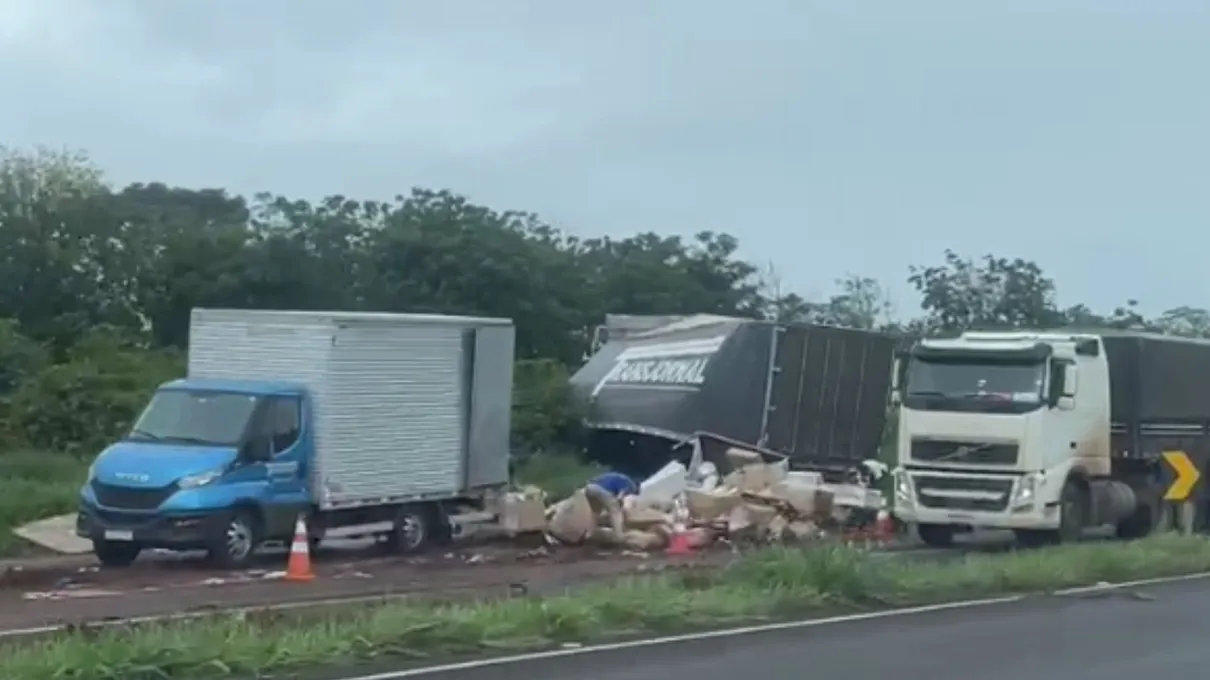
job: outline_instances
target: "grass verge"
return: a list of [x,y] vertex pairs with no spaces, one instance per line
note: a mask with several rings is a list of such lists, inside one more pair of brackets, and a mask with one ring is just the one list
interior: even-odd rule
[[1210,540],[1166,535],[1129,544],[1099,543],[939,562],[880,558],[856,549],[823,545],[808,549],[769,549],[746,555],[724,570],[679,572],[628,580],[552,598],[528,598],[460,604],[388,603],[334,616],[239,616],[89,632],[74,632],[5,648],[0,658],[0,677],[40,680],[203,678],[247,676],[394,657],[413,659],[540,648],[567,641],[583,642],[628,636],[656,634],[829,611],[911,605],[1006,593],[1043,591],[1094,583],[1210,571]]
[[565,498],[580,488],[589,480],[606,471],[604,467],[583,460],[571,453],[536,453],[517,463],[514,478],[517,484],[536,486],[546,491],[550,500],[559,500]]
[[31,545],[15,535],[13,530],[28,522],[74,511],[77,504],[79,488],[87,473],[87,463],[68,455],[40,452],[19,451],[0,453],[0,557],[18,556],[29,551]]

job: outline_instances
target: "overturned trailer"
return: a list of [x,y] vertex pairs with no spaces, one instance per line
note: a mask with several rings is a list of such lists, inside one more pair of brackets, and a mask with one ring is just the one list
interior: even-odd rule
[[891,336],[874,332],[825,326],[775,323],[700,314],[676,320],[654,329],[607,342],[571,379],[573,391],[587,404],[591,434],[588,453],[602,464],[643,475],[668,462],[673,445],[701,430],[787,454],[793,467],[841,471],[877,454],[886,424],[888,396],[896,341]]

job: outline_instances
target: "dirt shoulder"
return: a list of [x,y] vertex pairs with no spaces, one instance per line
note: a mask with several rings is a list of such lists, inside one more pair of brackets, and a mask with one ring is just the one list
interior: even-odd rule
[[578,551],[538,554],[508,562],[487,557],[476,560],[448,554],[423,561],[356,563],[319,566],[316,581],[303,584],[283,582],[272,573],[256,571],[207,576],[190,571],[166,569],[148,572],[142,578],[103,582],[71,582],[52,590],[24,591],[15,588],[0,592],[0,640],[4,631],[140,617],[148,617],[246,607],[254,608],[333,599],[412,595],[434,597],[468,595],[478,597],[504,596],[520,592],[546,594],[596,581],[666,569],[670,566],[723,565],[733,557],[728,551],[715,551],[686,558]]

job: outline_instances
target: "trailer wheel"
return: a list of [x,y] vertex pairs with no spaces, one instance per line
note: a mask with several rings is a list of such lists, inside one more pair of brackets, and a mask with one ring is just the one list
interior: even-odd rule
[[953,526],[940,524],[921,524],[916,528],[921,539],[927,546],[935,548],[946,548],[952,546],[954,541],[955,530]]

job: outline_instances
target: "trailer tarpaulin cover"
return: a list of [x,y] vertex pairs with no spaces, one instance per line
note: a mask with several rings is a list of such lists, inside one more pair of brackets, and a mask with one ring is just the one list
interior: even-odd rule
[[589,404],[589,422],[596,428],[637,432],[680,440],[702,431],[779,451],[798,461],[818,463],[850,461],[876,455],[886,421],[887,400],[895,343],[892,337],[868,331],[819,326],[790,325],[698,315],[620,341],[608,342],[572,379],[573,390]]
[[589,420],[594,426],[635,431],[669,437],[685,437],[700,428],[702,411],[701,391],[712,368],[712,361],[743,321],[723,317],[699,316],[677,321],[657,329],[623,339],[608,342],[572,377],[571,384],[577,395],[589,403]]

